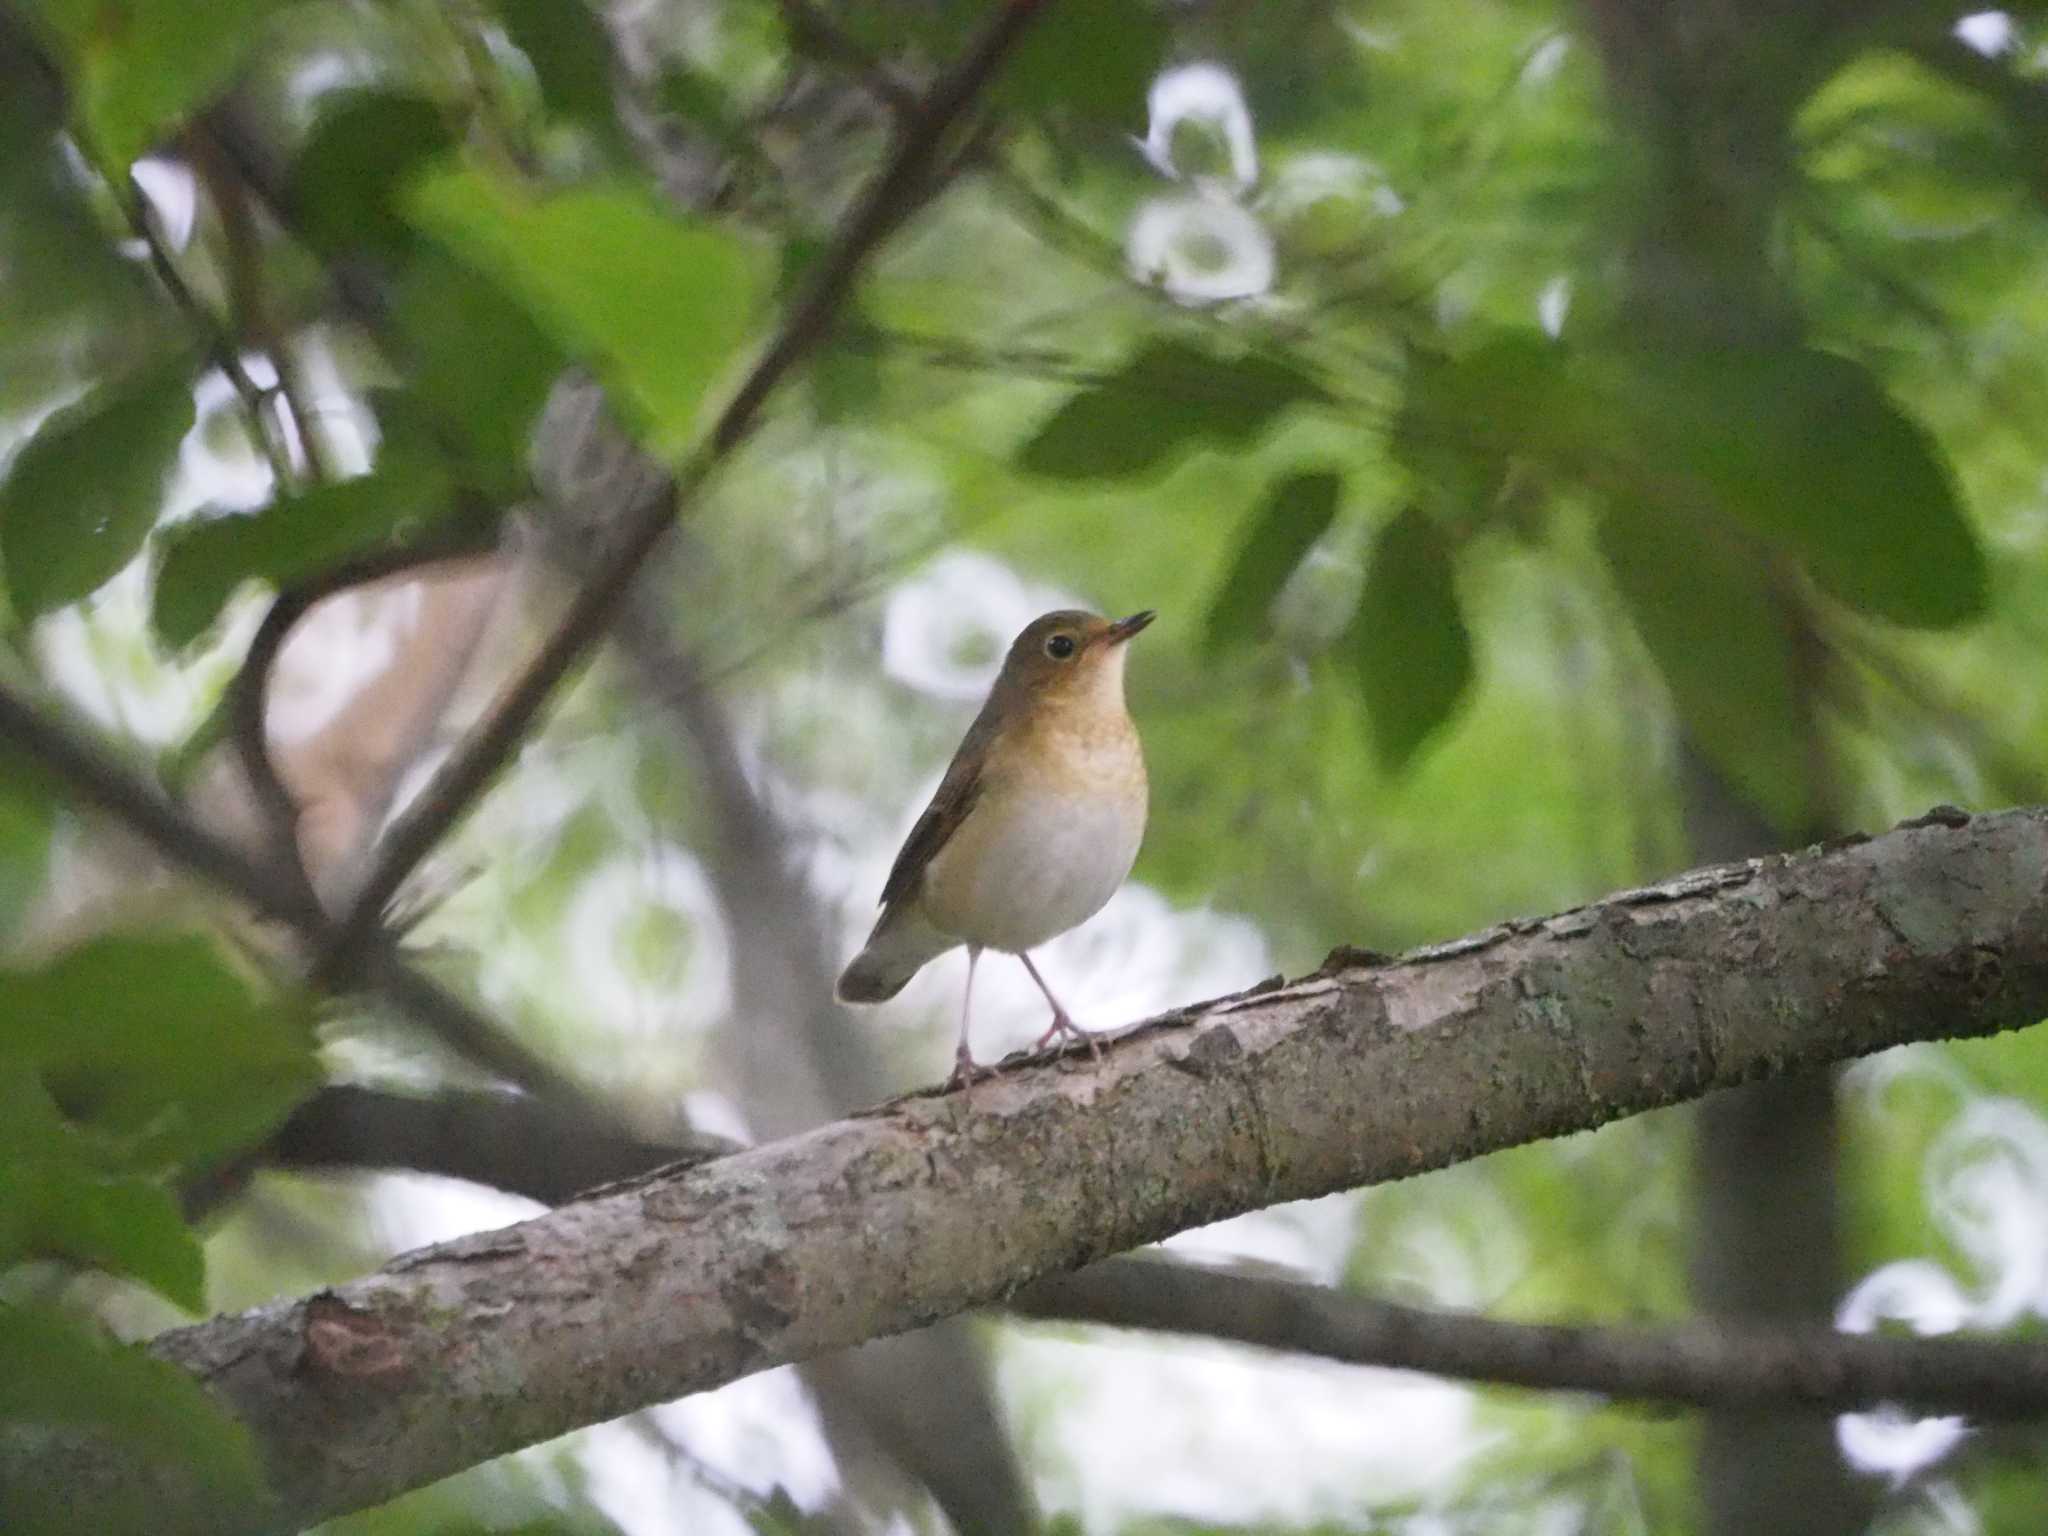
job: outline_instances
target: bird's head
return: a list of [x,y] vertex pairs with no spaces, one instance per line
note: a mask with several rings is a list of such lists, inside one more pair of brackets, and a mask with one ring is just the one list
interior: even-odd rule
[[1154,620],[1155,613],[1148,609],[1114,621],[1080,610],[1057,610],[1037,618],[1022,631],[1009,649],[997,685],[998,691],[1026,699],[1101,699],[1121,706],[1125,644]]

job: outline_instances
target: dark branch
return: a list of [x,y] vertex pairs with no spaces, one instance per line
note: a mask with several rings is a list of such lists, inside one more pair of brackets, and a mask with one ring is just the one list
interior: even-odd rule
[[230,691],[233,744],[245,777],[277,847],[282,876],[300,886],[309,905],[322,905],[299,852],[298,827],[301,812],[297,801],[278,773],[268,748],[269,690],[274,666],[295,625],[317,604],[346,590],[448,560],[487,554],[496,548],[495,537],[478,537],[453,527],[415,545],[371,551],[346,560],[277,592],[250,642]]
[[738,1150],[737,1143],[701,1133],[678,1145],[646,1139],[599,1124],[586,1115],[533,1097],[491,1092],[446,1092],[426,1098],[354,1085],[330,1085],[298,1108],[263,1149],[264,1159],[281,1167],[351,1171],[371,1168],[414,1171],[464,1179],[556,1205],[586,1190],[665,1166],[681,1167]]
[[[199,299],[182,275],[163,237],[148,201],[131,177],[114,191],[132,231],[143,243],[152,268],[172,302],[184,316],[213,363],[222,371],[240,400],[252,438],[269,465],[280,495],[291,487],[293,476],[289,459],[268,414],[269,393],[247,372],[234,339]],[[282,380],[282,360],[273,358]]]
[[923,102],[912,84],[900,78],[887,62],[876,57],[832,16],[810,0],[779,0],[781,10],[794,50],[838,63],[848,69],[862,89],[874,97],[879,104],[906,124],[914,122],[923,110]]
[[302,933],[316,934],[329,926],[329,919],[308,893],[271,870],[260,868],[229,842],[201,827],[157,789],[65,725],[52,718],[7,685],[0,682],[0,738],[51,771],[61,791],[71,799],[110,814],[144,837],[173,863],[251,904],[260,914],[281,919]]
[[1917,1338],[1844,1334],[1808,1327],[1766,1331],[1732,1324],[1647,1327],[1534,1325],[1398,1305],[1301,1282],[1207,1268],[1160,1258],[1122,1257],[1037,1282],[1009,1302],[1020,1317],[1207,1337],[1353,1364],[1410,1370],[1486,1383],[1720,1408],[1795,1405],[1844,1412],[1889,1403],[1986,1419],[2048,1417],[2048,1343],[1990,1338]]

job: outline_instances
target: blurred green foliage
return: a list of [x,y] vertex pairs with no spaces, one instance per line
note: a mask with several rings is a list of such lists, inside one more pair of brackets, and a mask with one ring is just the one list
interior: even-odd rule
[[[1398,948],[1659,875],[1685,858],[1672,775],[1681,734],[1786,837],[1827,818],[1875,829],[1938,798],[1977,806],[2044,797],[2048,558],[2040,427],[2048,408],[2048,242],[2034,17],[2011,55],[1965,59],[1933,23],[1909,52],[1890,34],[1855,38],[1798,102],[1767,253],[1788,316],[1742,345],[1673,347],[1641,330],[1629,293],[1657,158],[1620,118],[1578,8],[1529,0],[1162,5],[1070,4],[1029,43],[997,94],[1001,130],[963,146],[958,177],[868,271],[855,304],[702,509],[675,621],[802,805],[850,805],[879,842],[910,786],[944,759],[972,704],[885,680],[878,596],[950,542],[1110,610],[1161,609],[1130,682],[1154,771],[1154,823],[1138,874],[1177,901],[1251,913],[1290,969],[1339,940]],[[764,0],[710,0],[660,13],[633,68],[581,2],[43,0],[22,10],[51,70],[0,54],[0,522],[13,674],[28,675],[52,623],[90,620],[105,676],[165,669],[221,641],[236,598],[529,497],[528,434],[565,365],[589,368],[645,443],[671,460],[689,452],[896,128],[838,51]],[[107,1423],[230,1489],[249,1477],[246,1448],[179,1380],[99,1336],[74,1282],[94,1271],[193,1311],[215,1303],[178,1191],[256,1144],[321,1077],[301,1005],[245,976],[209,939],[111,937],[7,976],[0,1039],[0,1366],[0,1420]],[[1676,1315],[1684,1309],[1684,1144],[1675,1120],[1661,1115],[1358,1197],[1346,1282],[1534,1318]],[[621,1095],[676,1098],[705,1079],[699,1043],[602,1038],[578,974],[577,896],[636,849],[703,836],[701,796],[631,703],[603,687],[579,692],[520,766],[574,801],[545,828],[474,833],[484,870],[442,914],[496,1008]],[[1694,1519],[1685,1420],[1501,1397],[1485,1409],[1498,1441],[1439,1504],[1460,1530],[1502,1529],[1554,1502],[1588,1531],[1683,1530]],[[1844,1197],[1857,1262],[1930,1255],[1974,1285],[1978,1259],[1944,1224],[1923,1172],[1973,1103],[2048,1105],[2048,1046],[2028,1037],[1952,1049],[1848,1102]],[[319,351],[375,444],[366,473],[271,488],[262,506],[164,518],[215,331],[246,352]],[[1162,60],[1229,63],[1255,119],[1261,178],[1244,192],[1163,179],[1131,147]],[[1184,303],[1130,273],[1123,233],[1154,199],[1247,213],[1273,245],[1273,291],[1228,304]],[[851,40],[912,81],[963,45],[987,7],[866,0],[840,9]],[[202,312],[182,313],[134,248],[132,164],[154,154],[194,172],[190,236],[163,241]],[[339,1528],[395,1532],[556,1520],[560,1503],[483,1475]],[[0,797],[0,920],[22,916],[61,842],[57,791],[27,778]],[[651,982],[703,987],[709,918],[648,903],[615,944]],[[2032,1531],[2039,1472],[1986,1456],[1957,1471],[1985,1531]],[[225,110],[265,131],[282,162],[280,204],[256,207],[213,141]],[[116,640],[113,592],[138,555],[149,562],[148,628]],[[271,429],[226,408],[245,459]]]
[[87,596],[130,563],[148,536],[180,444],[194,422],[191,358],[176,356],[133,377],[115,379],[92,390],[83,400],[49,417],[15,456],[0,498],[0,561],[4,561],[11,610],[19,623]]
[[419,176],[406,199],[408,216],[482,276],[503,286],[569,354],[587,359],[637,417],[655,443],[672,452],[691,440],[703,394],[758,323],[758,264],[741,241],[706,227],[689,227],[670,217],[637,188],[593,187],[536,200],[473,171],[455,170]]
[[[149,1287],[188,1313],[206,1310],[200,1237],[187,1226],[172,1179],[220,1164],[261,1138],[321,1077],[302,1010],[254,988],[208,939],[164,937],[93,940],[38,968],[5,974],[6,1016],[0,1023],[0,1426],[87,1426],[114,1431],[232,1506],[253,1496],[259,1477],[247,1436],[190,1378],[131,1347],[100,1337],[94,1324],[35,1296],[33,1272],[95,1270]],[[24,1529],[69,1529],[61,1502],[9,1489],[23,1500]],[[148,1494],[137,1488],[132,1524],[148,1523]]]

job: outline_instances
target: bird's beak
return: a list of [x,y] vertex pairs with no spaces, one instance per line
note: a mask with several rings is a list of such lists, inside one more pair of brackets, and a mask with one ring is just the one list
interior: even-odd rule
[[1104,637],[1110,645],[1119,645],[1131,639],[1156,619],[1155,610],[1144,610],[1112,623],[1108,627]]

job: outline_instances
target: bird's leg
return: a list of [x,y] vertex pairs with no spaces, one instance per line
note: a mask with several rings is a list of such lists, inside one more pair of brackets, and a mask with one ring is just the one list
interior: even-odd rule
[[1034,1045],[1033,1050],[1041,1050],[1062,1036],[1082,1040],[1087,1044],[1094,1059],[1100,1061],[1102,1052],[1100,1044],[1093,1034],[1078,1027],[1051,991],[1027,953],[1019,952],[1019,958],[1053,1010],[1053,1018],[1049,1027]]
[[971,1017],[971,996],[973,979],[980,952],[979,946],[969,945],[967,949],[968,967],[962,1002],[960,1033],[956,1051],[955,1065],[947,1084],[948,1089],[971,1085],[979,1076],[992,1075],[992,1069],[982,1067],[972,1056],[969,1044],[969,1029]]

